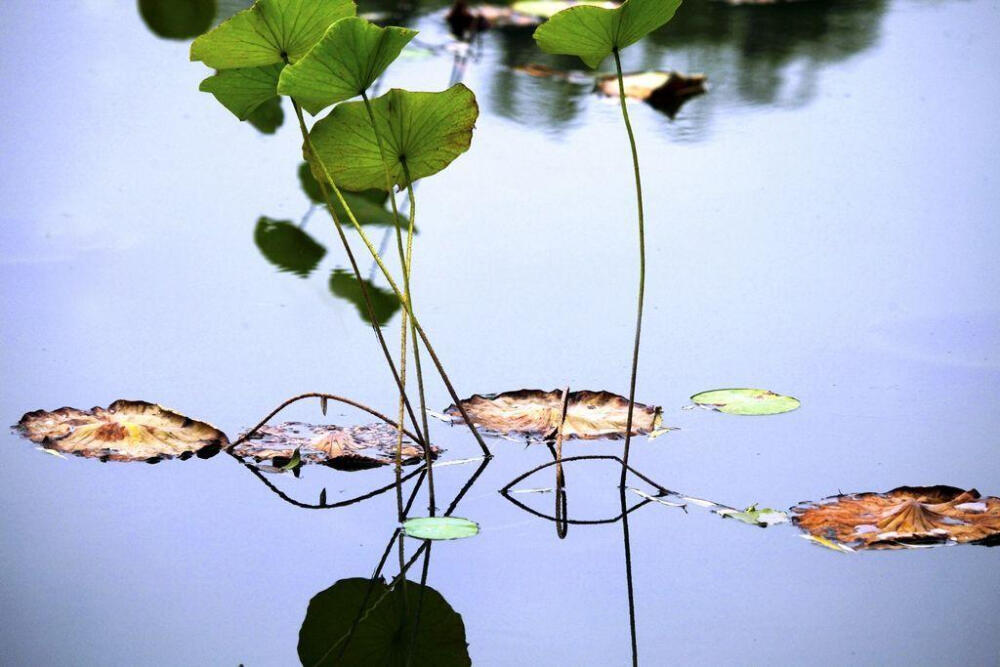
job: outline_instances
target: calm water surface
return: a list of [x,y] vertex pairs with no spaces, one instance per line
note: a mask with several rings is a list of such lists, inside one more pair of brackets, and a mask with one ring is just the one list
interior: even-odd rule
[[[640,103],[631,106],[647,188],[648,302],[638,399],[664,406],[665,422],[682,430],[633,446],[633,465],[665,486],[740,507],[756,502],[779,508],[836,493],[942,483],[1000,495],[997,392],[1000,369],[998,129],[1000,10],[992,0],[843,2],[733,8],[690,0],[665,30],[623,54],[627,69],[668,68],[708,74],[711,91],[685,105],[674,120]],[[310,208],[296,178],[300,140],[290,116],[274,135],[263,135],[196,90],[205,68],[187,61],[187,44],[155,37],[131,4],[92,0],[51,6],[15,0],[0,8],[0,70],[9,92],[0,127],[1,418],[11,425],[28,409],[104,405],[121,396],[160,402],[237,434],[290,394],[322,389],[393,411],[395,392],[372,337],[353,305],[328,292],[330,273],[346,264],[327,219],[312,215],[305,229],[329,251],[309,278],[276,271],[252,242],[258,216],[299,221]],[[369,576],[396,525],[393,493],[337,511],[306,511],[282,502],[228,456],[144,467],[47,457],[13,435],[4,435],[0,660],[4,664],[295,665],[298,630],[311,597],[340,579]],[[525,76],[512,68],[529,63],[576,67],[536,51],[528,33],[493,32],[461,73],[483,108],[472,149],[445,172],[420,184],[414,290],[421,317],[462,395],[528,387],[627,390],[636,276],[631,164],[617,106],[577,84]],[[1000,664],[997,550],[974,547],[843,555],[810,546],[786,526],[765,530],[651,504],[629,515],[639,661],[643,664]],[[495,455],[455,511],[483,524],[480,537],[434,546],[428,581],[462,615],[475,665],[615,665],[631,657],[622,524],[572,525],[562,541],[552,523],[519,509],[496,492],[516,475],[550,458],[547,449],[493,440]],[[749,384],[801,397],[801,410],[774,418],[744,419],[682,408],[697,390]],[[568,509],[572,519],[612,518],[621,511],[615,467],[590,462],[567,468]],[[301,479],[276,480],[297,499],[346,498],[391,481],[389,469],[349,474],[307,467]],[[381,86],[442,89],[453,72],[452,54],[411,53]],[[430,46],[449,41],[436,5],[403,16]],[[467,432],[438,423],[433,436],[452,459],[479,454]],[[436,479],[442,506],[477,471],[475,463],[438,469]],[[620,442],[570,443],[565,455],[620,452]],[[449,397],[436,381],[429,388],[431,406],[444,409]],[[552,493],[519,498],[551,514]],[[288,418],[320,419],[317,404],[288,412]],[[521,486],[553,486],[551,468]],[[361,416],[330,411],[345,424]]]

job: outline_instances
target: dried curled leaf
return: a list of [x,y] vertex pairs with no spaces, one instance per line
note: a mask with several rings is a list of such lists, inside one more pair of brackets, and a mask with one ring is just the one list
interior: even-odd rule
[[[685,101],[706,91],[706,78],[704,74],[685,75],[674,71],[650,71],[624,75],[622,83],[626,97],[643,101],[651,106],[664,112],[672,118],[679,110]],[[620,93],[616,74],[596,78],[596,90],[604,96],[618,98]]]
[[982,498],[976,490],[964,490],[948,486],[916,487],[903,486],[884,493],[871,492],[833,496],[822,501],[803,503],[793,508],[793,522],[812,537],[859,549],[891,549],[951,543],[969,543],[991,545],[1000,544],[1000,498],[990,497]]
[[[499,394],[475,395],[462,401],[462,405],[475,423],[490,434],[505,436],[522,436],[532,439],[550,440],[555,438],[562,417],[562,390],[519,390]],[[592,391],[582,390],[569,393],[564,432],[565,439],[624,439],[629,400],[621,396],[605,391]],[[647,435],[659,428],[661,420],[661,407],[635,403],[631,435]],[[457,407],[453,405],[445,410],[446,417],[454,424],[462,419]]]
[[[298,454],[302,464],[322,464],[342,470],[352,471],[384,466],[395,462],[398,434],[397,429],[389,424],[379,423],[352,426],[318,425],[299,422],[285,422],[274,426],[268,425],[262,427],[250,437],[233,448],[233,453],[241,457],[258,461],[270,461],[275,468],[284,468]],[[408,439],[403,439],[402,457],[404,466],[422,461],[423,450]],[[432,455],[436,456],[440,451],[432,446]]]
[[51,412],[40,410],[25,414],[16,426],[23,436],[47,449],[107,461],[141,461],[154,462],[175,457],[185,459],[195,454],[202,458],[209,458],[229,443],[226,435],[209,424],[191,419],[155,404],[142,401],[117,400],[107,408],[95,407],[88,411],[65,407]]

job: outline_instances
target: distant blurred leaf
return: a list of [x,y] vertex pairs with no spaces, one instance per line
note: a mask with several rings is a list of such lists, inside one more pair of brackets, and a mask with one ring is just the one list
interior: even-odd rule
[[183,40],[195,37],[206,31],[211,25],[216,13],[216,0],[139,0],[138,4],[141,17],[149,29],[155,34],[163,38]]
[[290,221],[278,221],[262,216],[257,223],[254,234],[254,242],[266,259],[281,270],[293,273],[301,277],[306,277],[315,269],[326,253],[325,248]]
[[[406,581],[405,598],[401,583],[391,590],[382,580],[352,578],[341,580],[312,598],[299,633],[298,655],[302,665],[319,666],[346,665],[369,665],[463,667],[471,664],[462,619],[435,589]],[[357,627],[351,631],[357,619]]]
[[356,96],[367,90],[399,54],[402,49],[417,33],[412,30],[392,26],[383,28],[357,17],[351,17],[335,22],[326,32],[317,44],[303,57],[282,74],[278,88],[281,94],[292,97],[313,115],[330,105]]
[[[330,276],[329,289],[334,296],[348,301],[355,305],[359,315],[365,323],[370,322],[367,309],[359,283],[353,273],[340,269],[335,269]],[[365,283],[372,304],[376,319],[380,326],[385,326],[401,307],[401,303],[392,291],[379,288],[366,279]]]
[[202,81],[199,87],[199,91],[212,93],[216,99],[241,120],[246,120],[254,110],[277,96],[276,87],[279,76],[284,66],[282,63],[268,66],[222,70]]

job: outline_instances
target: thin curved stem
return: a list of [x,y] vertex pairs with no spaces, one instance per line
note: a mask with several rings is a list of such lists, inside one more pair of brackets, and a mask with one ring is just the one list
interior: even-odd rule
[[[343,403],[367,412],[394,428],[399,428],[398,424],[390,418],[368,406],[348,398],[332,394],[316,392],[308,392],[287,399],[274,409],[256,425],[227,447],[227,451],[231,450],[254,435],[276,415],[289,405],[308,398],[319,398],[323,400],[331,400]],[[417,436],[404,429],[404,433],[412,439],[416,440]]]
[[[326,185],[322,179],[317,179],[322,195],[349,260],[354,274],[358,282],[370,321],[397,386],[404,397],[408,414],[414,429],[419,432],[418,422],[409,400],[405,398],[405,387],[393,361],[384,337],[381,331],[369,293],[336,211],[332,205]],[[313,155],[312,146],[301,109],[297,102],[292,97],[292,103],[299,125],[302,136],[309,156]],[[339,191],[337,192],[342,205],[349,214],[355,226],[360,227]],[[422,433],[418,443],[424,444],[425,440]],[[366,244],[370,246],[370,241],[366,238]]]
[[[366,246],[392,290],[407,311],[417,333],[433,362],[446,388],[468,427],[487,458],[492,455],[461,402],[447,374],[426,333],[415,314],[410,304],[389,271],[375,247],[357,220],[323,162],[317,158],[316,162],[323,171],[323,175],[340,203],[344,208],[352,224]],[[306,145],[310,155],[315,155],[310,140],[306,134]],[[335,215],[332,203],[323,192],[329,209]]]
[[635,397],[635,392],[640,344],[644,297],[645,271],[645,248],[643,199],[639,164],[635,140],[627,109],[622,70],[618,49],[614,48],[613,52],[615,60],[619,91],[621,109],[630,145],[634,171],[638,218],[639,252],[639,275],[637,312],[630,381],[624,452],[620,486],[625,487],[627,467],[629,456]]

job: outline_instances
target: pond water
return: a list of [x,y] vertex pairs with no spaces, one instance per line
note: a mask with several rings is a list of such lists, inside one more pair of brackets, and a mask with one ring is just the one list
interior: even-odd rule
[[[664,407],[664,422],[681,430],[633,442],[631,463],[661,485],[741,508],[755,502],[776,509],[838,493],[940,483],[1000,494],[997,387],[1000,374],[998,127],[1000,10],[993,1],[884,0],[734,7],[691,0],[665,29],[622,54],[626,70],[664,68],[708,75],[710,90],[669,117],[639,102],[630,106],[647,190],[647,306],[637,399]],[[2,115],[0,266],[3,305],[0,416],[12,425],[29,409],[105,405],[120,397],[157,401],[236,435],[293,393],[329,390],[394,413],[396,392],[370,331],[351,302],[330,295],[330,274],[347,266],[328,218],[317,210],[304,229],[328,251],[308,278],[274,269],[253,242],[258,217],[300,221],[311,207],[297,180],[301,142],[289,107],[277,133],[262,134],[196,89],[206,69],[187,60],[188,43],[154,36],[132,4],[88,0],[51,7],[15,0],[0,9],[0,69],[11,93]],[[51,458],[13,434],[5,436],[0,662],[7,664],[296,665],[298,633],[311,597],[340,580],[371,575],[397,525],[394,492],[337,510],[307,511],[282,501],[228,455],[149,466]],[[631,162],[618,107],[581,84],[524,75],[513,68],[530,63],[578,67],[538,52],[527,31],[490,31],[458,74],[482,107],[471,151],[419,187],[413,300],[461,396],[522,387],[627,390],[633,321],[636,248]],[[637,658],[641,664],[1000,664],[997,550],[976,547],[840,554],[810,545],[786,525],[761,530],[705,512],[645,503],[628,517]],[[490,439],[495,458],[434,470],[441,508],[479,471],[454,513],[481,523],[478,537],[434,545],[426,579],[461,616],[474,665],[615,665],[632,661],[623,522],[558,527],[506,500],[497,490],[551,456],[545,447]],[[567,515],[574,520],[611,519],[622,513],[616,464],[591,460],[566,466]],[[757,385],[799,397],[799,411],[748,419],[684,407],[698,390]],[[393,481],[391,468],[349,473],[307,466],[300,477],[268,477],[297,500],[347,499]],[[451,50],[407,54],[380,85],[437,90],[456,74]],[[442,4],[401,12],[424,46],[449,42]],[[431,435],[450,460],[480,454],[468,431],[436,422]],[[620,454],[621,441],[570,441],[563,454]],[[538,512],[553,513],[554,493],[517,497]],[[431,407],[441,411],[451,400],[436,378],[427,385]],[[312,400],[282,417],[322,420]],[[330,405],[330,419],[355,424],[363,415]],[[552,467],[519,485],[553,487]],[[384,329],[391,343],[398,332],[398,312]]]

